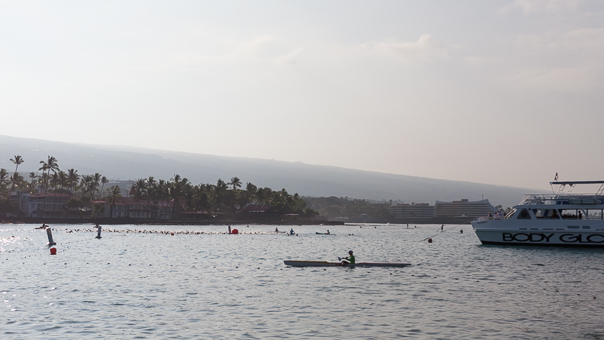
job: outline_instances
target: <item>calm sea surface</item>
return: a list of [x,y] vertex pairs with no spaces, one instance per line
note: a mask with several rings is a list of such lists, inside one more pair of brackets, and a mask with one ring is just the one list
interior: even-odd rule
[[[274,233],[275,226],[235,226],[242,234],[226,235],[227,226],[145,226],[125,225],[104,227],[100,240],[90,225],[51,225],[58,255],[50,255],[46,231],[33,229],[39,225],[0,225],[0,292],[2,299],[0,326],[0,339],[442,339],[604,339],[604,250],[489,246],[482,246],[469,225],[447,225],[442,233],[437,225],[387,225],[293,226],[298,236]],[[358,262],[410,262],[413,266],[402,268],[294,268],[283,265],[283,259],[316,260],[335,260],[353,249]],[[323,236],[314,234],[327,229],[337,235]],[[283,232],[291,227],[278,226]]]

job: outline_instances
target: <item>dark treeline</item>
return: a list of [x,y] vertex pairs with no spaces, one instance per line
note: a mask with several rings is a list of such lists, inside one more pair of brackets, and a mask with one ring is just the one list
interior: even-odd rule
[[168,180],[151,177],[134,180],[129,188],[122,188],[118,185],[106,186],[110,182],[106,177],[98,173],[82,175],[75,168],[64,171],[59,167],[57,159],[51,156],[40,162],[39,172],[30,172],[26,177],[18,172],[19,167],[25,160],[18,154],[9,160],[16,165],[12,174],[6,169],[0,169],[0,213],[4,216],[11,215],[18,216],[24,213],[18,208],[18,198],[24,193],[47,196],[52,193],[67,195],[71,198],[65,201],[64,211],[89,211],[92,217],[100,214],[103,206],[95,202],[104,201],[113,206],[123,195],[124,190],[131,199],[152,205],[161,202],[169,202],[173,217],[185,212],[216,214],[234,214],[251,205],[263,206],[263,212],[275,214],[295,214],[311,216],[318,214],[307,206],[305,201],[297,194],[290,194],[284,189],[277,191],[267,188],[259,188],[251,183],[245,183],[245,189],[239,177],[233,177],[228,183],[219,178],[216,184],[195,184],[177,174]]

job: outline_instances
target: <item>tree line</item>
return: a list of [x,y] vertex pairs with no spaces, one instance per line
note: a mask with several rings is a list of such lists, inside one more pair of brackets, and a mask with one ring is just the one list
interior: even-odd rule
[[[152,177],[135,179],[127,190],[127,195],[136,201],[146,202],[150,206],[156,205],[160,202],[169,202],[173,217],[183,212],[191,212],[215,214],[220,213],[231,214],[239,212],[245,207],[251,205],[262,205],[268,207],[266,213],[285,214],[302,214],[311,216],[317,214],[314,210],[307,207],[305,201],[297,194],[290,194],[284,189],[277,191],[267,187],[261,188],[249,182],[244,185],[238,177],[233,177],[228,183],[219,178],[216,184],[193,184],[188,179],[175,174],[173,178],[166,180]],[[64,204],[67,209],[87,208],[94,215],[99,213],[100,206],[93,203],[103,199],[112,207],[122,198],[122,188],[117,185],[105,188],[110,181],[100,173],[80,175],[76,169],[68,169],[64,171],[59,167],[57,159],[52,156],[40,162],[39,172],[31,172],[25,177],[18,172],[19,166],[25,161],[19,154],[9,160],[16,166],[11,175],[5,168],[0,169],[0,213],[21,215],[17,204],[10,200],[11,193],[18,195],[25,193],[47,195],[51,193],[68,194],[71,198]]]

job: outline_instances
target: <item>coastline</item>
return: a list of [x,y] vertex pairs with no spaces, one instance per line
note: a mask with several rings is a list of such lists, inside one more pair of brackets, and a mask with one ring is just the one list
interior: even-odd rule
[[174,219],[170,220],[162,219],[111,218],[83,218],[67,217],[61,218],[43,217],[0,217],[0,224],[74,224],[127,225],[340,225],[366,223],[377,224],[422,225],[438,224],[449,225],[459,225],[470,224],[471,221],[466,218],[443,218],[417,219],[402,219],[390,220],[368,219],[328,220],[301,219],[291,218],[291,216],[285,216],[282,218],[226,218],[198,219],[200,220],[186,219]]
[[278,220],[272,219],[265,220],[259,219],[221,219],[199,220],[176,220],[154,219],[115,218],[68,218],[14,217],[1,217],[0,223],[5,224],[79,224],[120,225],[124,224],[133,225],[344,225],[344,221],[332,221],[302,220],[282,219]]

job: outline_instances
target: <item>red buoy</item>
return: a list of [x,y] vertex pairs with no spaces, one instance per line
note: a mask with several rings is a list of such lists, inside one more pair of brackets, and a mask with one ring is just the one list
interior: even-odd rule
[[51,248],[50,249],[50,254],[52,255],[56,255],[57,251],[57,249],[53,247]]
[[238,234],[238,229],[232,229],[231,233],[234,234]]

